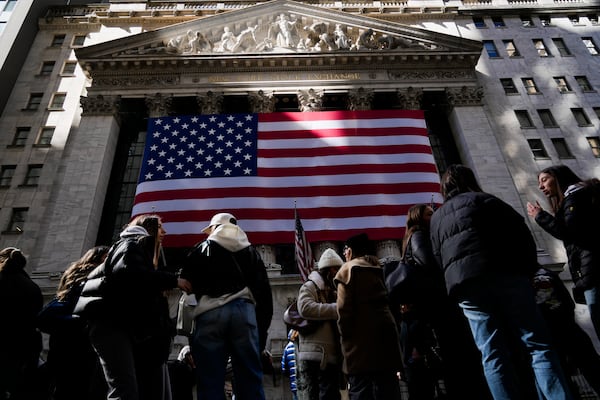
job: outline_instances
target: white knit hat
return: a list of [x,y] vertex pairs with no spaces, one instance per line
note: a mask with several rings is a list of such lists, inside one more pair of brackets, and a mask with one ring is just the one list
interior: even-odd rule
[[318,268],[319,270],[330,267],[341,266],[343,263],[343,261],[336,251],[328,247],[322,254],[318,262]]

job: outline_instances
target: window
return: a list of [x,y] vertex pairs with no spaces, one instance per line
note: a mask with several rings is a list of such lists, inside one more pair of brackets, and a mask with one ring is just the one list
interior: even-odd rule
[[600,107],[594,107],[593,110],[595,113],[598,119],[599,118],[600,120]]
[[498,58],[499,56],[497,49],[493,41],[483,41],[483,45],[487,53],[490,58]]
[[513,40],[503,40],[503,43],[505,47],[507,53],[509,57],[520,57],[520,54],[518,50],[515,45]]
[[600,158],[600,137],[588,137],[586,138],[589,144],[593,154],[595,157]]
[[83,46],[86,38],[86,35],[75,35],[72,41],[72,46],[75,47],[79,47]]
[[476,28],[480,29],[482,28],[486,28],[486,25],[483,18],[479,17],[473,17],[473,21]]
[[44,62],[43,62],[39,75],[42,76],[47,76],[51,74],[53,70],[55,63],[54,61],[46,61]]
[[3,165],[0,170],[0,187],[9,187],[10,185],[16,169],[16,165]]
[[31,93],[27,105],[26,104],[25,110],[32,111],[38,110],[43,96],[43,93]]
[[12,12],[16,6],[17,0],[9,0],[8,2],[7,0],[6,6],[5,6],[3,11],[8,12]]
[[590,14],[586,16],[592,25],[597,25],[598,23],[598,15],[596,14]]
[[547,27],[545,26],[550,26],[552,25],[551,18],[552,17],[548,16],[544,15],[545,16],[540,16],[540,21],[542,26]]
[[534,25],[532,20],[530,16],[520,16],[521,22],[523,27],[533,27]]
[[548,109],[539,109],[541,110],[537,110],[539,116],[545,128],[553,128],[557,127],[557,124],[550,110]]
[[557,153],[559,158],[563,159],[566,158],[573,158],[573,155],[568,147],[564,138],[552,138],[551,140]]
[[50,146],[52,138],[53,137],[55,128],[53,127],[45,127],[43,128],[42,128],[38,137],[36,141],[36,145],[39,146]]
[[552,40],[558,51],[561,56],[569,56],[572,54],[571,53],[564,42],[565,41],[561,38],[553,38]]
[[68,75],[70,76],[75,74],[76,67],[77,63],[74,61],[68,61],[64,63],[61,73],[61,75]]
[[515,110],[515,114],[519,123],[521,128],[533,128],[535,127],[529,115],[528,111],[524,110]]
[[588,126],[592,125],[590,120],[582,108],[572,108],[571,110],[576,121],[577,121],[579,127],[580,126]]
[[558,88],[561,93],[567,93],[572,91],[565,77],[554,77],[555,82]]
[[51,101],[49,108],[52,109],[58,109],[62,110],[63,109],[63,105],[66,98],[66,93],[55,93]]
[[572,25],[578,25],[579,23],[579,16],[575,15],[568,15],[568,17]]
[[594,90],[586,76],[574,76],[575,79],[580,88],[583,92],[593,92]]
[[15,135],[11,144],[11,146],[17,147],[21,147],[25,146],[28,137],[30,132],[31,127],[17,127]]
[[583,37],[582,40],[584,44],[588,50],[591,55],[597,55],[599,54],[599,50],[598,48],[591,37]]
[[58,35],[54,35],[51,45],[53,47],[60,47],[63,45],[66,35],[64,34],[60,34]]
[[527,139],[528,143],[533,155],[535,159],[544,159],[549,158],[541,139]]
[[543,40],[541,39],[533,39],[533,42],[539,56],[542,57],[548,57],[551,55],[544,44]]
[[36,165],[29,165],[28,168],[26,176],[23,183],[24,186],[36,186],[39,182],[42,170],[43,165],[34,164]]
[[513,78],[506,78],[504,79],[500,79],[500,81],[504,90],[505,94],[517,94],[519,93],[512,79]]
[[540,93],[533,78],[529,77],[525,78],[522,78],[522,82],[526,90],[527,94],[538,94]]
[[9,223],[5,232],[18,233],[22,233],[27,216],[28,208],[13,208],[12,213]]
[[504,27],[506,26],[504,21],[502,17],[492,17],[492,21],[495,28],[499,28]]

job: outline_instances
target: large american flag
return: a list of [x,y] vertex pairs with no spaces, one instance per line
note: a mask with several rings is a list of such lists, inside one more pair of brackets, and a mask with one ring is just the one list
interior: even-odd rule
[[302,215],[304,227],[311,242],[326,241],[342,241],[357,233],[367,232],[372,240],[399,239],[403,234],[407,209],[415,203],[442,203],[439,191],[439,177],[433,158],[422,111],[376,110],[372,111],[340,111],[293,113],[198,115],[153,118],[149,119],[147,140],[132,215],[156,212],[161,215],[167,235],[163,244],[167,247],[190,246],[204,238],[201,231],[216,212],[231,212],[254,244],[291,243],[294,239],[294,204]]

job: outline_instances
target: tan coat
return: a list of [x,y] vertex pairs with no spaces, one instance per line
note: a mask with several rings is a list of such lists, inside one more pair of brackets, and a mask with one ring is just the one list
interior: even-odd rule
[[342,351],[344,357],[343,368],[344,372],[351,375],[379,373],[385,371],[401,371],[401,354],[399,346],[398,333],[396,325],[388,304],[387,292],[384,281],[382,268],[376,263],[376,259],[371,257],[359,257],[344,264],[337,274],[334,280],[337,286],[338,327],[341,335]]

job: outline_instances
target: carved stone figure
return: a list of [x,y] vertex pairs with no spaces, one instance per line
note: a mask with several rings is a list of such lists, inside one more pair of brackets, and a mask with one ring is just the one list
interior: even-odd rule
[[297,38],[296,26],[297,20],[290,21],[288,16],[283,13],[279,15],[277,20],[271,25],[269,37],[273,38],[278,47],[289,48],[293,48],[297,46],[296,36]]
[[375,34],[372,29],[368,29],[359,35],[357,42],[353,47],[357,50],[373,49],[377,49],[378,45],[374,38]]
[[336,26],[334,32],[334,39],[335,43],[338,48],[343,50],[351,48],[350,47],[350,42],[345,33],[342,29],[340,24],[336,24]]
[[[207,52],[211,51],[213,47],[211,43],[200,31],[196,31],[196,32],[192,34],[191,38],[189,40],[188,49],[187,53],[192,54],[196,54],[202,52]],[[188,36],[189,39],[189,33]]]
[[258,44],[255,34],[255,32],[259,25],[251,26],[249,22],[246,29],[242,30],[236,38],[235,42],[232,48],[231,47],[231,52],[244,51],[254,50],[257,48]]
[[224,31],[224,32],[221,36],[221,40],[219,45],[218,46],[215,50],[215,51],[220,52],[229,52],[234,47],[236,43],[236,39],[234,34],[228,26],[223,27]]

